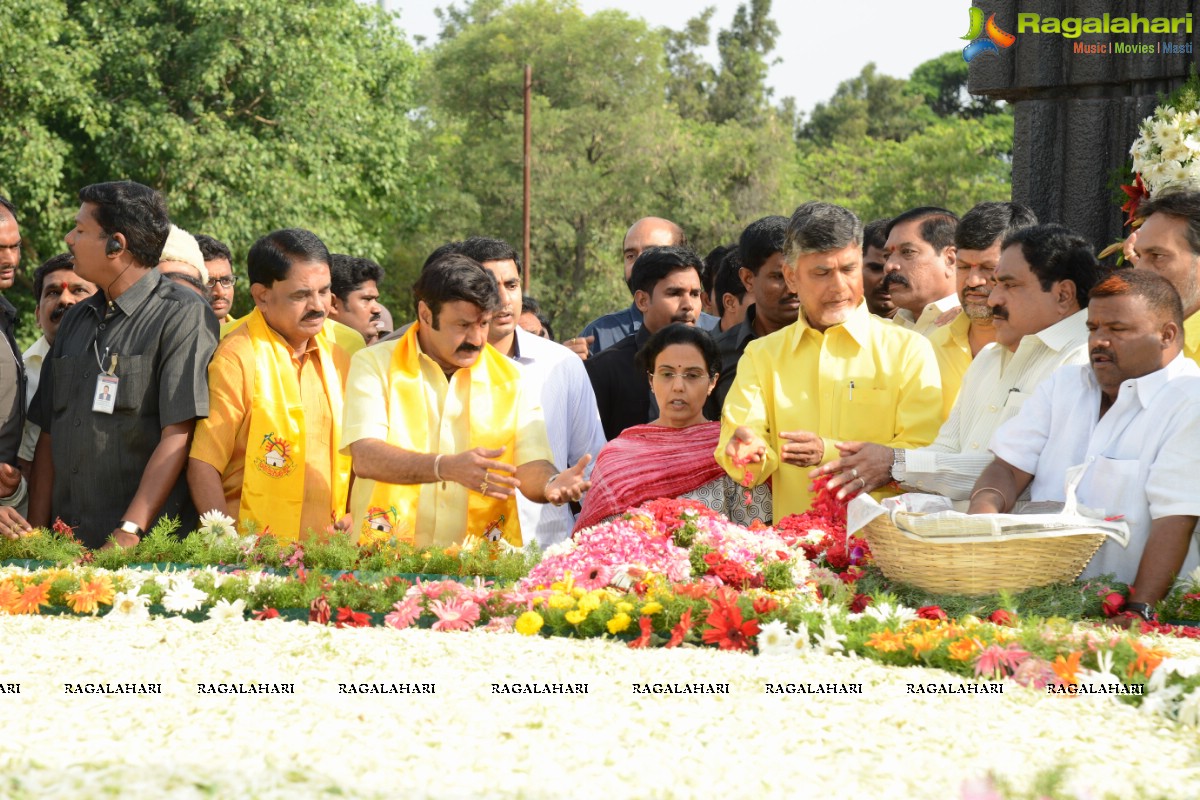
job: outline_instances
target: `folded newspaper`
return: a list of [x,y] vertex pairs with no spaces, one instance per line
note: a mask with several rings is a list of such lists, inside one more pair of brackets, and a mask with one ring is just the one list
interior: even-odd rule
[[1045,503],[1028,504],[1023,513],[973,515],[954,510],[948,498],[937,495],[910,493],[884,499],[882,503],[867,494],[860,495],[849,503],[847,514],[847,533],[851,534],[863,528],[872,520],[885,514],[901,533],[912,539],[948,543],[964,543],[992,540],[1058,537],[1090,532],[1101,533],[1126,547],[1130,534],[1128,524],[1120,518],[1105,518],[1105,513],[1077,505],[1075,489],[1083,472],[1083,465],[1067,470],[1066,501],[1058,512],[1046,513],[1047,506],[1055,507]]

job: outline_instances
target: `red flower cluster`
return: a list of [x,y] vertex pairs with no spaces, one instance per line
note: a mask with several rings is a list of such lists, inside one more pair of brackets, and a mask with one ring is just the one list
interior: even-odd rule
[[704,555],[704,560],[707,566],[706,574],[719,578],[726,585],[744,590],[750,588],[762,588],[764,584],[763,576],[753,574],[742,565],[726,558],[716,552],[710,552]]
[[1015,617],[1011,613],[1004,609],[998,609],[991,614],[987,619],[995,625],[1011,626],[1015,624]]
[[917,612],[918,617],[922,619],[937,620],[946,620],[949,616],[937,605],[920,607]]
[[[791,545],[801,547],[807,558],[817,566],[824,567],[838,573],[844,582],[851,583],[862,574],[857,568],[869,562],[871,554],[865,539],[846,536],[846,503],[837,499],[835,494],[829,490],[827,476],[813,482],[815,493],[810,510],[802,514],[786,516],[774,525],[776,531]],[[822,530],[825,535],[818,544],[808,541],[807,536],[811,530]]]
[[683,518],[683,511],[694,512],[701,516],[713,518],[721,516],[698,500],[684,499],[661,498],[643,504],[641,508],[647,511],[653,516],[657,530],[664,535],[671,536],[686,524]]
[[252,613],[255,620],[262,621],[278,618],[280,615],[277,609],[270,607],[265,607],[258,611]]
[[733,650],[748,650],[754,643],[754,637],[759,633],[760,629],[757,619],[744,620],[740,609],[737,604],[737,592],[726,590],[709,600],[711,611],[705,621],[709,628],[703,632],[703,641],[708,644],[717,644],[720,649]]
[[52,527],[52,531],[72,541],[76,541],[76,539],[73,528],[63,521],[60,517],[56,517]]
[[692,625],[691,614],[691,610],[689,607],[682,615],[679,623],[672,629],[670,639],[664,646],[667,648],[673,648],[684,642],[687,635],[691,629]]
[[335,627],[339,628],[350,627],[370,627],[371,623],[370,614],[363,612],[355,612],[349,607],[339,607]]
[[650,645],[653,632],[653,622],[648,616],[643,616],[639,619],[640,635],[629,643],[629,647],[635,649],[647,648]]
[[327,625],[331,616],[331,608],[325,596],[321,595],[314,600],[310,606],[309,615],[309,621],[323,625]]
[[871,604],[873,600],[871,596],[866,594],[858,593],[852,599],[849,605],[849,609],[851,613],[861,613]]

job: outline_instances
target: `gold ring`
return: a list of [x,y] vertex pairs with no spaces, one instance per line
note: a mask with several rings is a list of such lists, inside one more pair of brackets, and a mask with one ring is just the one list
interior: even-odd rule
[[860,482],[862,491],[863,490],[865,490],[865,479],[864,479],[860,477],[858,480]]
[[489,484],[489,483],[486,479],[480,484],[479,491],[482,494],[486,494]]
[[852,478],[858,478],[859,476],[857,468],[852,468],[851,472]]

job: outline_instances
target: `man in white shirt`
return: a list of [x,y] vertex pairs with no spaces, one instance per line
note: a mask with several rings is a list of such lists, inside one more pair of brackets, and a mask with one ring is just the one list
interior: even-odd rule
[[1080,464],[1084,469],[1076,494],[1080,504],[1112,516],[1122,516],[1131,529],[1127,548],[1107,539],[1084,571],[1086,577],[1114,572],[1118,581],[1130,584],[1128,608],[1149,619],[1151,606],[1166,594],[1177,574],[1200,563],[1193,530],[1200,515],[1200,494],[1195,491],[1194,478],[1200,453],[1200,367],[1183,356],[1183,308],[1178,294],[1167,280],[1145,269],[1116,272],[1092,289],[1088,311],[1090,366],[1065,366],[1042,384],[1018,415],[999,429],[990,446],[996,458],[980,477],[972,494],[969,513],[1002,513],[1011,510],[1015,498],[1028,486],[1033,501],[1063,501],[1067,469]]
[[[557,469],[564,471],[586,454],[597,455],[606,442],[593,390],[583,361],[566,347],[523,330],[517,324],[522,312],[522,291],[518,256],[514,248],[502,240],[483,237],[473,237],[456,244],[456,251],[477,261],[497,280],[501,308],[493,314],[488,336],[488,342],[501,353],[513,359],[520,367],[523,386],[541,399],[548,439]],[[569,506],[535,503],[518,494],[517,503],[521,529],[526,541],[536,540],[542,549],[568,538],[576,517]],[[590,477],[591,467],[589,463],[584,477]]]
[[1015,415],[1037,386],[1062,365],[1088,363],[1086,317],[1088,294],[1100,278],[1101,268],[1088,241],[1061,225],[1051,224],[1017,229],[1003,240],[988,303],[992,311],[997,341],[984,347],[967,368],[958,400],[931,446],[897,451],[876,443],[850,442],[839,445],[843,456],[813,473],[833,475],[830,484],[834,489],[862,477],[869,492],[893,480],[909,490],[941,494],[958,501],[966,501],[979,475],[993,461],[987,446],[999,426]]
[[937,328],[937,320],[946,312],[959,306],[955,277],[956,251],[954,240],[958,219],[953,212],[937,207],[918,207],[902,213],[890,222],[887,229],[885,272],[883,287],[898,309],[892,319],[903,326],[927,336]]

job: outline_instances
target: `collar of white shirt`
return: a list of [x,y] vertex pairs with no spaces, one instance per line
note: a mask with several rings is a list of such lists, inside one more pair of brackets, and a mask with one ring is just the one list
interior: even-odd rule
[[[1148,408],[1159,391],[1170,381],[1180,377],[1191,376],[1200,377],[1200,367],[1180,353],[1161,369],[1140,377],[1122,382],[1120,392],[1133,392],[1136,400],[1144,409]],[[1091,369],[1087,371],[1089,383],[1099,392],[1099,385]]]
[[936,327],[936,320],[944,313],[960,305],[958,295],[954,293],[933,302],[925,306],[919,318],[914,318],[913,314],[906,309],[898,309],[894,319],[907,327],[923,333]]

